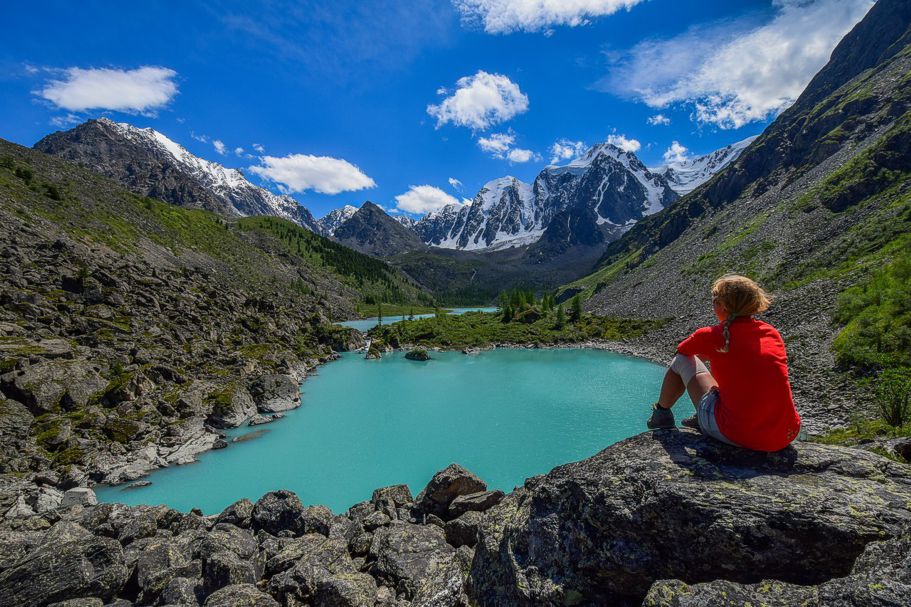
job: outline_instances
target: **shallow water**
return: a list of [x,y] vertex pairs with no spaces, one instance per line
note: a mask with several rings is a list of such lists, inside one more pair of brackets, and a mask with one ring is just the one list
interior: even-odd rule
[[[378,318],[372,317],[370,318],[338,322],[338,324],[345,326],[354,328],[362,332],[367,332],[378,324]],[[477,311],[482,312],[494,312],[498,309],[495,307],[469,307],[467,308],[456,308],[448,309],[448,314],[460,315],[469,312]],[[389,316],[384,318],[383,322],[386,324],[393,324],[405,320],[400,316]],[[414,319],[431,318],[434,314],[415,314]]]
[[[543,473],[558,465],[587,457],[617,441],[643,431],[664,372],[659,365],[594,349],[548,350],[500,349],[469,356],[453,352],[432,353],[433,361],[407,361],[401,353],[389,354],[381,360],[366,361],[356,353],[345,353],[340,360],[324,366],[302,385],[303,406],[271,425],[233,430],[232,436],[268,429],[263,437],[231,444],[227,449],[203,454],[199,463],[160,470],[149,476],[152,486],[129,490],[118,487],[98,488],[99,499],[134,504],[165,504],[185,511],[195,506],[214,514],[241,497],[255,500],[267,491],[283,488],[295,491],[306,504],[325,504],[338,513],[369,497],[374,488],[406,482],[416,495],[436,471],[456,461],[483,478],[491,487],[509,491],[530,476]],[[678,419],[693,412],[692,406],[682,400],[675,409]]]

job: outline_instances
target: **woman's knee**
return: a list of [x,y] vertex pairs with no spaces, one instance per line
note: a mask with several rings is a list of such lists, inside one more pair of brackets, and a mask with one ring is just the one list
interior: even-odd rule
[[688,356],[678,353],[672,360],[670,364],[670,369],[679,375],[682,379],[685,386],[688,386],[694,377],[699,374],[708,373],[708,370],[704,363],[697,357],[693,356]]

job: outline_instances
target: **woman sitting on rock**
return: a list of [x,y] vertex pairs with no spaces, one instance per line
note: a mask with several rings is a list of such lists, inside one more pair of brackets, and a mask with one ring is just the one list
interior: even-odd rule
[[[677,352],[665,376],[660,395],[647,424],[652,429],[675,427],[671,407],[686,390],[696,407],[697,416],[683,420],[683,424],[725,443],[759,451],[771,452],[783,449],[798,436],[801,421],[794,404],[789,382],[785,346],[775,327],[752,317],[770,307],[770,299],[757,283],[745,276],[727,275],[715,281],[712,290],[714,311],[720,323],[714,326],[700,328],[678,345]],[[711,374],[703,362],[710,362]]]

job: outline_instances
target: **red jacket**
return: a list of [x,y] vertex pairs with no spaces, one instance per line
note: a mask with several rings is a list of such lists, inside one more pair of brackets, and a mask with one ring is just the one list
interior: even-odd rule
[[770,452],[782,449],[792,442],[799,432],[801,421],[794,404],[788,377],[786,350],[781,336],[773,326],[750,317],[742,317],[734,320],[730,326],[729,352],[718,352],[724,346],[723,325],[700,328],[678,345],[679,354],[695,356],[710,362],[712,374],[719,386],[720,399],[715,409],[716,420],[722,433],[733,442],[750,449]]

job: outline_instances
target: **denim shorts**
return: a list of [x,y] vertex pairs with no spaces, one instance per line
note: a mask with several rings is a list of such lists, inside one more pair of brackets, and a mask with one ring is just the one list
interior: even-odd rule
[[722,434],[716,420],[715,413],[715,409],[720,399],[720,394],[717,388],[712,388],[710,391],[703,395],[696,408],[697,412],[697,418],[701,431],[705,434],[715,439],[730,445],[738,446]]

